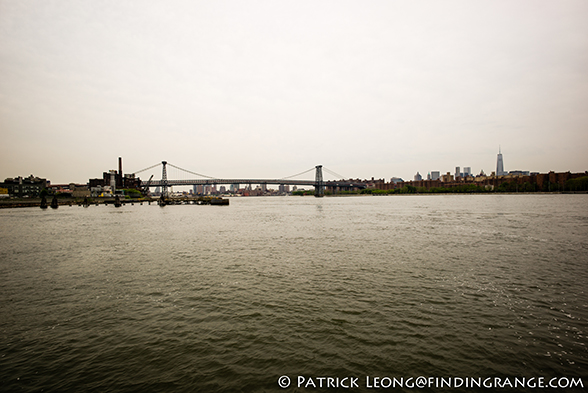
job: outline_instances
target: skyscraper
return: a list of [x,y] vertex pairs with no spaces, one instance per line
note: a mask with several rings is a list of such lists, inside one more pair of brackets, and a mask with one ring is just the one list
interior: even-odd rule
[[496,175],[498,176],[502,176],[506,175],[506,172],[504,171],[503,162],[503,158],[501,152],[500,145],[499,147],[499,152],[497,156],[497,160]]

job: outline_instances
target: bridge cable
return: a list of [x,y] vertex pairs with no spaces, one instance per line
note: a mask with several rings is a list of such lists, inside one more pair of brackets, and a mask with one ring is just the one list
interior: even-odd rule
[[141,171],[132,172],[133,174],[137,174],[148,170],[156,167],[160,165],[161,165],[161,163],[157,163],[157,164],[151,166],[147,168],[140,170]]
[[204,175],[187,170],[176,166],[168,162],[167,165],[185,172],[202,177],[208,178],[211,179],[219,179],[214,177]]
[[315,170],[315,168],[311,168],[311,169],[305,171],[294,175],[278,179],[280,180],[284,180],[299,176],[303,174],[305,174],[311,171]]
[[330,170],[325,167],[323,167],[324,170],[330,174],[335,176],[339,178],[340,179],[344,180],[345,178],[345,177],[334,172]]

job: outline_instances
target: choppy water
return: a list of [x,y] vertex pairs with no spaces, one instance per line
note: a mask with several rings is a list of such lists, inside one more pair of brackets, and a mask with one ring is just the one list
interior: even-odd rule
[[[279,392],[335,390],[297,387],[297,377],[358,377],[357,391],[366,391],[365,377],[580,377],[588,386],[588,279],[588,195],[459,195],[326,198],[301,197],[233,198],[230,206],[124,206],[61,207],[57,210],[17,209],[0,211],[0,391],[107,392]],[[284,390],[277,385],[281,375],[291,377],[291,385]],[[423,391],[448,391],[434,388]]]

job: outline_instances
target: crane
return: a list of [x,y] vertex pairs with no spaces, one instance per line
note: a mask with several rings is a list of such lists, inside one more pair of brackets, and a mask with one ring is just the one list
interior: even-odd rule
[[153,177],[153,175],[151,175],[151,176],[147,182],[141,188],[141,192],[145,195],[147,195],[149,192],[149,187],[151,183],[151,181]]

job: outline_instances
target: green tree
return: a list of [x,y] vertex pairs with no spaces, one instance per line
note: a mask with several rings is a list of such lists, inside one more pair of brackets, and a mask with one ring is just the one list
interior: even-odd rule
[[583,176],[585,177],[581,177],[567,180],[565,184],[565,189],[571,191],[588,191],[588,176]]

